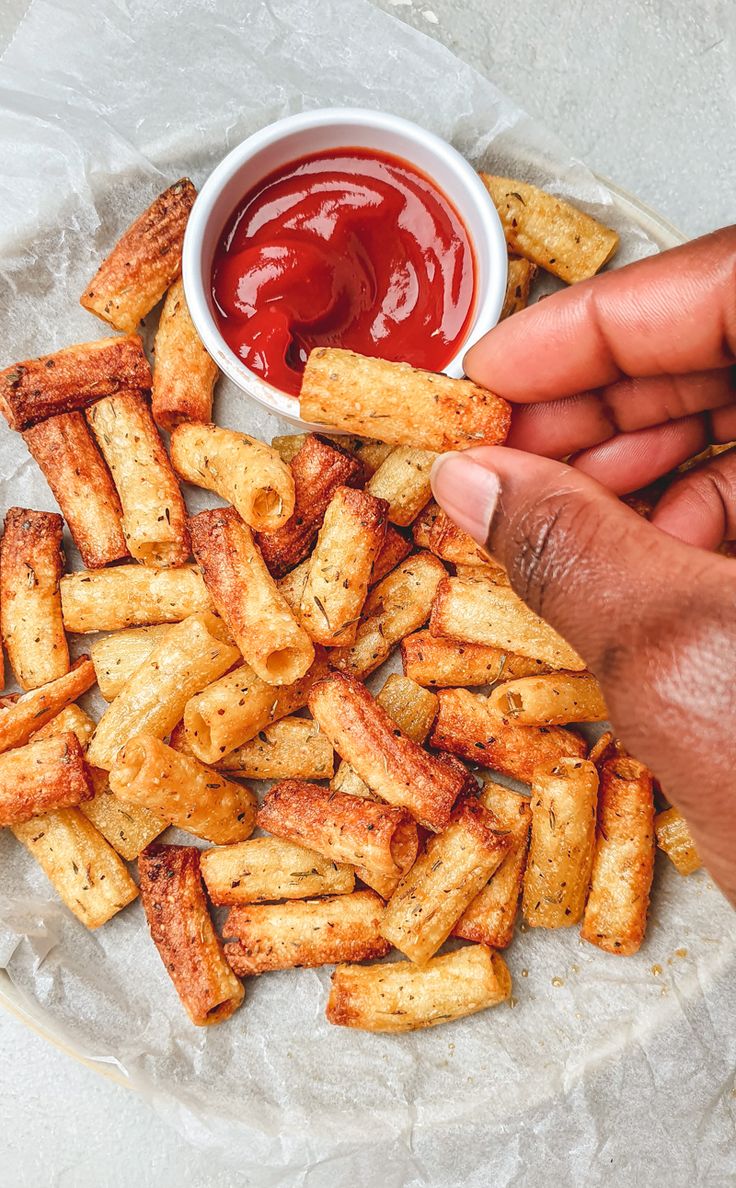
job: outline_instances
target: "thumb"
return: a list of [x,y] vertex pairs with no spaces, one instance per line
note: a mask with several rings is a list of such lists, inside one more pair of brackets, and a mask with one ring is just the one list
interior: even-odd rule
[[568,640],[602,681],[617,675],[624,653],[630,657],[638,642],[682,614],[696,573],[709,565],[710,556],[683,544],[652,526],[590,477],[559,462],[507,448],[483,447],[441,456],[433,467],[432,484],[436,499],[456,523],[492,552],[507,568],[512,586],[524,601]]

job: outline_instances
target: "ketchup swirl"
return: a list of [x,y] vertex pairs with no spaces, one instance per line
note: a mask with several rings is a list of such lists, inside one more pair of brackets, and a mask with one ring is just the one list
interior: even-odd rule
[[286,393],[297,395],[306,358],[314,346],[338,346],[440,372],[459,350],[472,316],[475,284],[473,252],[466,229],[451,203],[431,180],[400,158],[361,149],[342,149],[303,157],[266,177],[245,196],[228,221],[215,253],[211,280],[215,316],[224,339],[249,368]]

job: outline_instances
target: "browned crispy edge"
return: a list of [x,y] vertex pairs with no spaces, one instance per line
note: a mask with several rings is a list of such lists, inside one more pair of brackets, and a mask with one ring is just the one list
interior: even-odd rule
[[[74,732],[67,732],[48,739],[39,740],[0,756],[0,827],[26,821],[39,814],[62,808],[72,807],[93,797],[94,790],[81,745]],[[18,761],[23,758],[23,769],[18,771]]]

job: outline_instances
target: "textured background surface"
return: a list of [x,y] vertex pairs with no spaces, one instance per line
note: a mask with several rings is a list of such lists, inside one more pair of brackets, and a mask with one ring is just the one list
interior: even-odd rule
[[[381,7],[448,45],[549,126],[595,169],[637,194],[691,236],[736,219],[736,7],[728,0],[604,0],[592,6],[580,0],[517,0],[513,6],[490,0],[377,0]],[[59,1053],[5,1014],[0,1019],[0,1111],[4,1124],[4,1151],[0,1183],[17,1188],[128,1188],[133,1184],[222,1188],[247,1183],[232,1169],[222,1168],[208,1155],[190,1149],[138,1098]],[[2,0],[0,7],[0,50],[5,48],[28,0]]]

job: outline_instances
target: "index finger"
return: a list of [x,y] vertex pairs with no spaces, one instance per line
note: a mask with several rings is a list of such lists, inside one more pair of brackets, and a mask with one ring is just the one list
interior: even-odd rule
[[572,286],[503,321],[473,347],[464,358],[467,376],[514,402],[531,403],[555,399],[628,378],[682,373],[730,366],[736,359],[736,226],[731,226],[679,247]]

